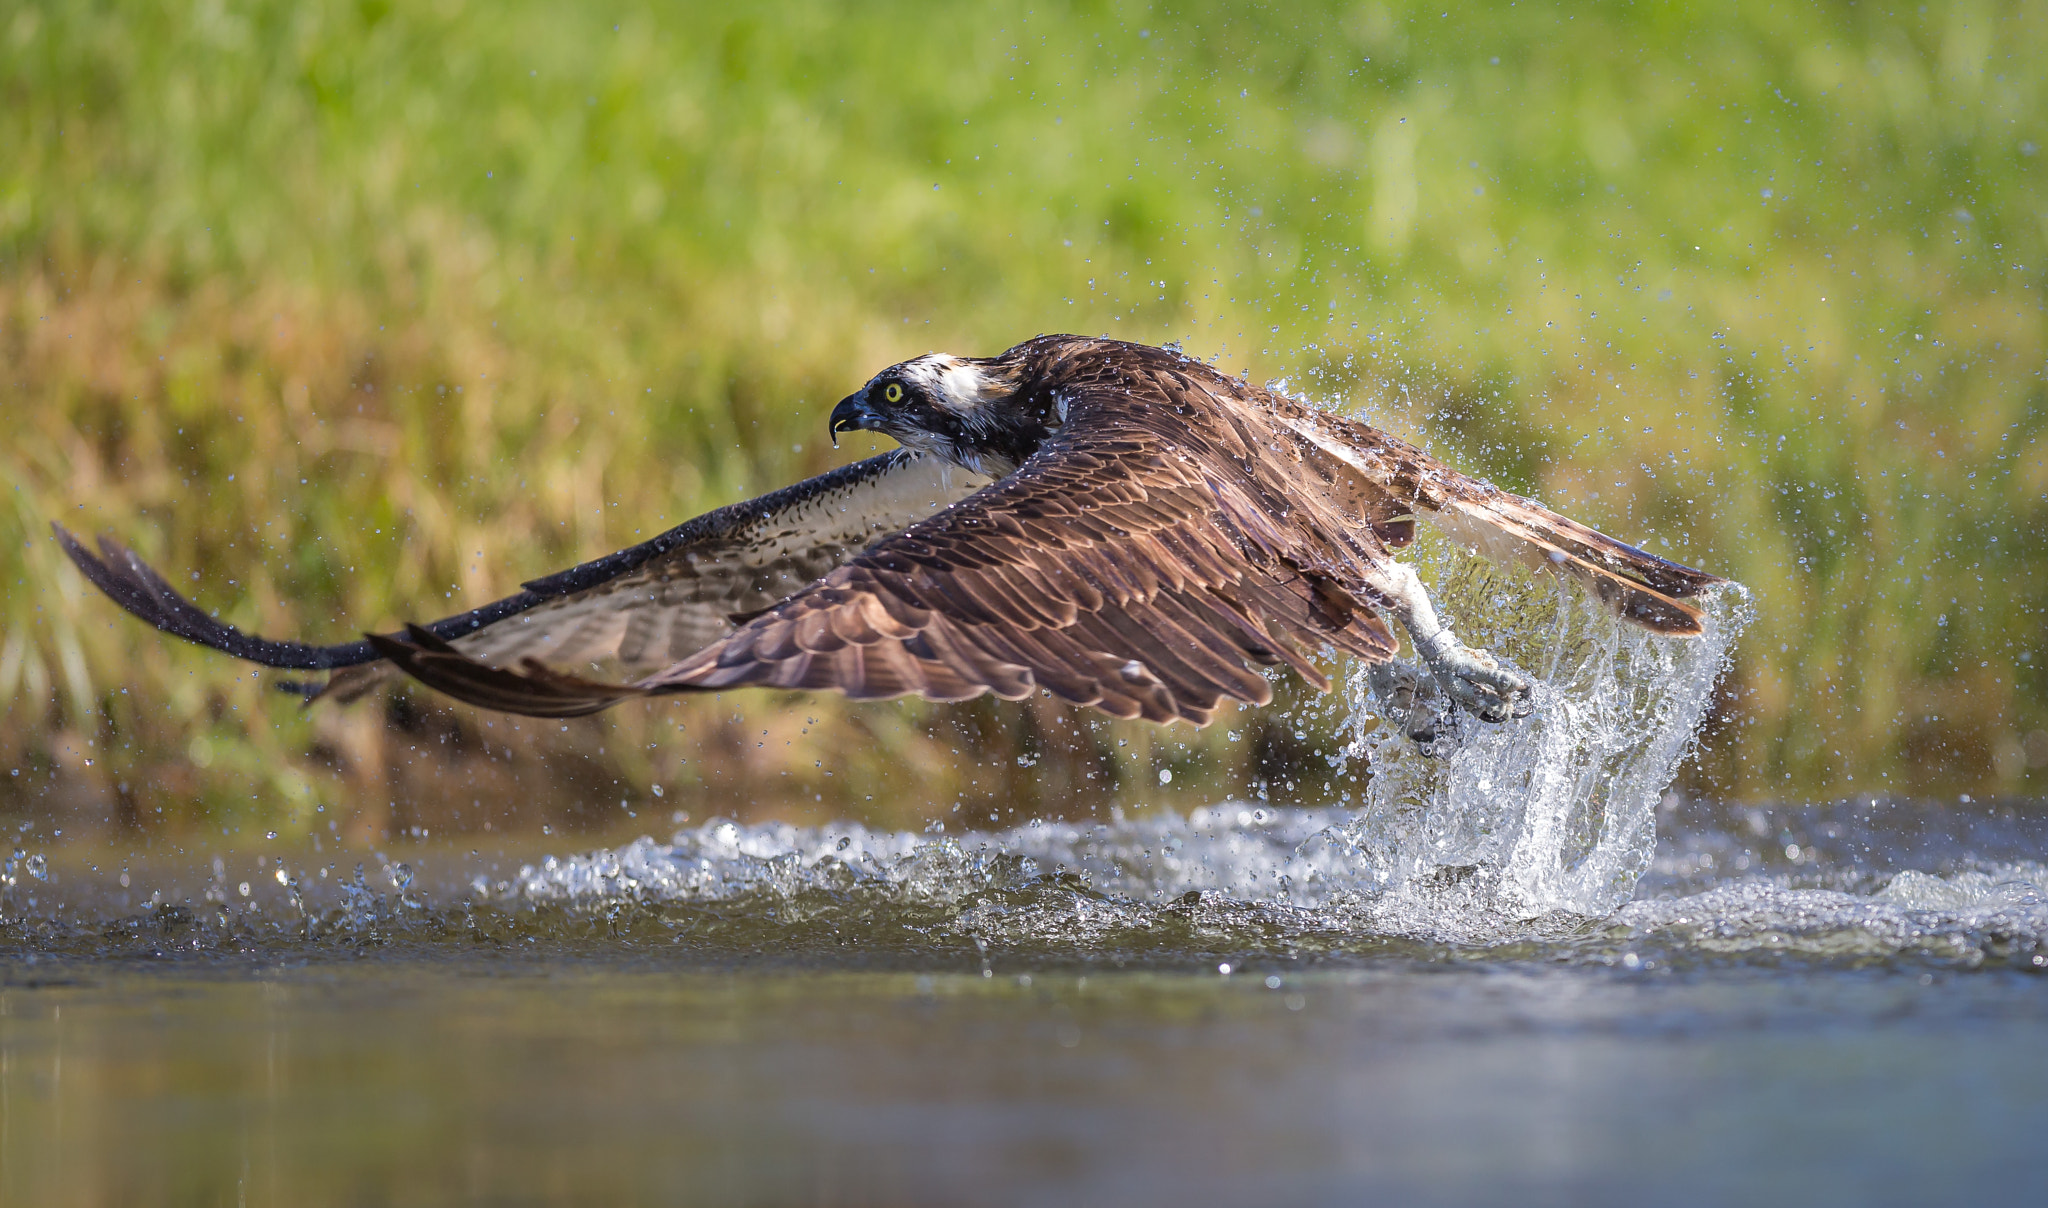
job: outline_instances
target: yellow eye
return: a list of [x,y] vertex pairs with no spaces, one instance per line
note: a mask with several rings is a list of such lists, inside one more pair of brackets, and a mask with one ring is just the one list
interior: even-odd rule
[[892,382],[885,386],[883,394],[886,401],[893,404],[902,401],[904,394],[903,388],[900,384]]

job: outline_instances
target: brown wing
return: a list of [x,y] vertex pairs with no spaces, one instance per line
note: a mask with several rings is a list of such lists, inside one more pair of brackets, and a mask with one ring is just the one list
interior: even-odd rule
[[1320,689],[1329,684],[1290,638],[1331,645],[1370,659],[1390,657],[1397,645],[1381,619],[1324,573],[1228,451],[1230,428],[1184,376],[1148,372],[1074,384],[1067,424],[1013,475],[868,550],[725,638],[637,684],[608,688],[529,667],[529,689],[517,674],[476,664],[454,649],[393,642],[387,655],[409,672],[451,695],[520,712],[588,711],[627,696],[757,686],[838,691],[863,700],[908,695],[955,701],[990,692],[1014,700],[1041,688],[1064,700],[1127,718],[1207,724],[1223,699],[1268,703],[1272,686],[1247,664],[1287,664]]
[[1436,461],[1410,445],[1359,422],[1280,399],[1277,405],[1291,428],[1427,518],[1457,541],[1494,560],[1517,563],[1578,581],[1621,617],[1654,631],[1681,636],[1699,635],[1702,623],[1698,609],[1682,601],[1724,582],[1718,577],[1653,555]]
[[[523,591],[471,611],[410,629],[488,665],[540,663],[577,667],[606,664],[633,675],[662,667],[732,631],[735,625],[841,564],[879,535],[896,531],[985,484],[987,480],[899,449],[828,473],[759,498],[704,514],[643,543],[524,585]],[[133,552],[103,537],[98,557],[59,527],[57,540],[87,578],[124,608],[166,632],[269,667],[338,670],[328,689],[345,699],[366,689],[386,672],[378,639],[323,646],[253,637],[217,621],[180,595]]]

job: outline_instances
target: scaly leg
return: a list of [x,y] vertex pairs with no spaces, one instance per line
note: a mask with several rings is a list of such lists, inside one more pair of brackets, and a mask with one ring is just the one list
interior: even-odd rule
[[1484,721],[1496,723],[1527,715],[1532,710],[1531,687],[1526,679],[1499,664],[1489,653],[1464,646],[1438,618],[1420,579],[1409,566],[1389,562],[1372,585],[1408,631],[1414,647],[1448,697]]

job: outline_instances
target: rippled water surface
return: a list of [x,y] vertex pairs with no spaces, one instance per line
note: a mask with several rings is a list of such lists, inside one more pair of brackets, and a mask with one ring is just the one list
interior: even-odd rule
[[1253,802],[965,833],[714,821],[616,841],[546,838],[345,850],[314,837],[223,849],[22,846],[0,867],[0,1201],[26,1203],[696,1202],[701,1203],[1432,1203],[2037,1201],[2048,1187],[2048,813],[2035,804],[1880,800],[1723,807],[1664,794],[1746,607],[1738,594],[1715,602],[1707,641],[1659,644],[1568,605],[1485,638],[1538,678],[1538,713],[1520,725],[1447,732],[1430,757],[1361,718],[1350,757],[1371,762],[1360,799],[1311,810]]
[[79,854],[14,860],[0,966],[0,1203],[1356,1203],[1624,1203],[2036,1201],[2048,1190],[2048,878],[2045,816],[2019,808],[1864,801],[1727,809],[1672,800],[1657,810],[1663,836],[1631,902],[1590,915],[1504,902],[1488,869],[1460,865],[1393,887],[1332,872],[1357,865],[1358,815],[1231,803],[1180,816],[951,836],[710,823],[669,837],[562,855],[436,849],[342,854],[326,878],[267,852],[184,860],[173,850],[92,869]]

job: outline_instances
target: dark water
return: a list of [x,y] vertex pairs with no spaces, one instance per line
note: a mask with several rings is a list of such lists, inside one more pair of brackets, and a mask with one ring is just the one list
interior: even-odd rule
[[0,998],[0,1193],[11,1203],[1499,1203],[2037,1203],[2048,1188],[2048,1027],[2044,981],[2015,973],[1731,969],[1663,977],[1581,969],[1376,967],[1302,972],[962,974],[675,969],[634,962],[384,959],[208,973],[188,966],[40,973],[15,967]]

